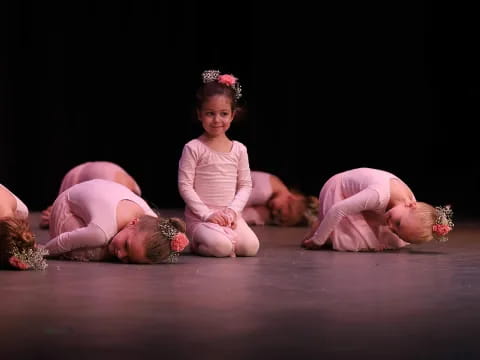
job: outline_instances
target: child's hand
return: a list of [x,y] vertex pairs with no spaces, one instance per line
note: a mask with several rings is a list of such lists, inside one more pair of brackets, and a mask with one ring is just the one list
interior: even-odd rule
[[302,242],[302,247],[303,247],[309,250],[318,250],[322,247],[313,242],[314,241],[310,238],[305,238]]
[[237,220],[237,215],[235,211],[229,208],[227,208],[223,210],[223,212],[225,215],[228,221],[228,225],[225,226],[227,226],[233,229],[234,229],[237,227],[237,223],[236,218]]
[[224,211],[216,211],[208,217],[207,221],[213,223],[217,224],[221,226],[228,226],[229,222],[228,218],[227,217],[223,212]]

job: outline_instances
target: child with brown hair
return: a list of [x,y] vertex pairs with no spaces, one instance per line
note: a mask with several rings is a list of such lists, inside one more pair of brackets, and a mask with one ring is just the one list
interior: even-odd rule
[[252,185],[247,149],[242,143],[230,140],[226,134],[238,110],[238,101],[241,96],[241,88],[237,78],[230,74],[222,74],[216,70],[207,70],[202,73],[203,82],[196,94],[196,112],[204,130],[203,134],[185,144],[179,164],[178,175],[179,192],[186,204],[185,215],[188,235],[191,240],[191,248],[194,253],[206,256],[224,257],[229,256],[255,256],[259,248],[258,238],[242,217],[242,211],[251,193]]
[[13,269],[26,270],[31,269],[35,270],[39,269],[43,270],[48,266],[43,257],[48,252],[36,246],[35,237],[31,230],[28,221],[29,212],[27,206],[16,196],[4,186],[0,184],[0,269]]

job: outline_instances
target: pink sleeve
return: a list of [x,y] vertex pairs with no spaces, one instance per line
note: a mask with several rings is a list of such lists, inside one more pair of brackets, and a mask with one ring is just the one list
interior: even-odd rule
[[379,204],[379,195],[377,191],[371,188],[366,188],[358,193],[335,204],[331,207],[325,215],[322,221],[315,232],[312,237],[313,242],[319,245],[323,245],[326,241],[339,222],[346,216],[359,213],[363,211],[377,209]]
[[183,150],[181,158],[179,162],[178,183],[179,192],[184,201],[191,211],[205,222],[213,212],[202,201],[194,189],[194,180],[197,157],[192,148],[186,145]]
[[85,248],[98,247],[106,245],[108,241],[107,236],[103,230],[97,225],[91,222],[88,226],[76,229],[72,231],[62,233],[49,241],[45,244],[45,248],[49,251],[49,255],[53,255],[53,256],[68,252],[76,249]]
[[228,207],[233,210],[240,216],[250,196],[252,189],[252,180],[249,166],[249,162],[246,147],[242,145],[240,154],[239,159],[238,168],[237,173],[238,171],[237,191],[234,198]]

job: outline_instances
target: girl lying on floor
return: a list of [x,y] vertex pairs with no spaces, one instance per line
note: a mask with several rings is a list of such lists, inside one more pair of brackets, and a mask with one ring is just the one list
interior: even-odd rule
[[60,194],[53,204],[50,217],[50,234],[51,240],[46,243],[45,247],[49,252],[49,256],[54,258],[85,261],[104,261],[119,260],[125,263],[136,263],[149,264],[175,261],[180,253],[188,244],[183,220],[176,218],[163,218],[150,208],[146,202],[127,187],[116,182],[100,179],[96,179],[75,184]]

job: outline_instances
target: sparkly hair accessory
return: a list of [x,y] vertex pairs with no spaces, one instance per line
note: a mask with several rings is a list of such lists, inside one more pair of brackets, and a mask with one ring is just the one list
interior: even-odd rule
[[306,202],[307,207],[303,215],[306,221],[308,226],[310,226],[317,220],[318,216],[318,211],[319,201],[317,197],[313,196],[308,196]]
[[179,231],[175,227],[171,225],[170,221],[168,219],[162,221],[159,225],[159,229],[162,234],[166,238],[170,241],[170,253],[168,259],[168,263],[173,263],[177,262],[179,256],[181,251],[188,245],[189,241],[185,234]]
[[220,71],[216,70],[205,70],[202,74],[203,83],[207,83],[215,81],[222,84],[226,85],[230,87],[234,90],[236,100],[240,99],[242,95],[241,90],[242,90],[237,78],[230,74],[220,74]]
[[12,241],[9,253],[10,253],[9,263],[14,267],[23,270],[42,270],[47,269],[48,265],[44,257],[50,252],[42,247],[35,246],[28,248],[23,248],[21,249]]
[[436,218],[435,223],[432,227],[432,230],[435,235],[436,239],[441,242],[446,242],[448,239],[447,234],[453,229],[454,225],[452,218],[453,216],[453,212],[450,205],[443,206],[445,207],[439,206],[435,207],[437,214]]

